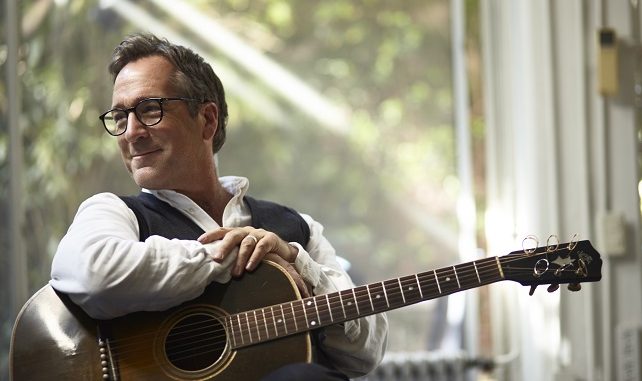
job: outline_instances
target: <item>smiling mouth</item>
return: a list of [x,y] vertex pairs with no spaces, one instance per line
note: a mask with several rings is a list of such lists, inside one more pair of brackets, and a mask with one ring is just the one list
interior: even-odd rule
[[135,153],[131,155],[132,159],[137,158],[142,158],[161,151],[159,150],[161,149],[155,149],[157,150],[153,150],[144,152]]

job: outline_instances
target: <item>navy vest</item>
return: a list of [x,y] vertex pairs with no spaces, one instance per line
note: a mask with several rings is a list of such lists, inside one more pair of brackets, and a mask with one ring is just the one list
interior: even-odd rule
[[[181,212],[162,200],[149,193],[142,192],[135,196],[119,196],[135,214],[139,225],[139,240],[143,241],[152,235],[158,235],[170,239],[176,238],[180,239],[195,240],[204,232],[199,226]],[[261,228],[274,233],[287,242],[297,242],[305,248],[310,238],[309,226],[299,213],[292,209],[269,201],[257,200],[246,195],[243,200],[249,207],[252,217],[251,225],[256,228]],[[324,328],[311,331],[314,361],[330,368],[334,367],[317,345],[325,339]]]
[[[140,234],[139,239],[143,241],[152,235],[158,235],[170,239],[196,240],[204,231],[198,225],[180,211],[149,193],[142,192],[136,196],[119,196],[135,214],[138,221]],[[251,226],[273,232],[286,242],[297,242],[305,247],[309,241],[310,233],[309,226],[299,213],[290,208],[268,201],[257,200],[246,195],[243,200],[249,207],[252,217]]]

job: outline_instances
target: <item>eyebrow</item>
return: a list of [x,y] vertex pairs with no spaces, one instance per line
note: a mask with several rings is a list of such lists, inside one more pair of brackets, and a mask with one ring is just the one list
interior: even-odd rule
[[124,109],[128,108],[133,107],[139,103],[143,100],[151,98],[161,98],[164,96],[160,96],[154,95],[152,96],[148,95],[146,96],[142,96],[134,98],[134,100],[129,107],[121,103],[112,104],[110,107],[112,109],[116,108],[120,109]]

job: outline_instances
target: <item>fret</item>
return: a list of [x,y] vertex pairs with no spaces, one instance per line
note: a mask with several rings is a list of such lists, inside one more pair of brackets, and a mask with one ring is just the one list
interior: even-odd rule
[[478,280],[476,276],[472,275],[475,271],[476,274],[477,272],[476,266],[474,262],[470,262],[455,266],[458,283],[460,290],[472,288],[478,286]]
[[415,280],[420,294],[420,298],[423,299],[424,299],[424,296],[422,291],[421,286],[419,279],[418,274],[415,274]]
[[322,321],[321,316],[320,316],[318,307],[316,298],[317,297],[313,298],[315,310],[317,315],[318,320],[318,324],[321,324]]
[[354,296],[353,290],[345,290],[340,292],[342,298],[346,316],[347,319],[354,318],[358,317],[359,315]]
[[252,333],[251,331],[250,320],[248,316],[248,312],[246,312],[242,315],[245,315],[245,319],[247,327],[247,331],[249,336],[249,343],[252,343],[253,341]]
[[279,336],[278,327],[277,325],[275,316],[273,306],[270,306],[270,308],[272,316],[273,325],[275,333],[275,337],[277,337]]
[[403,290],[403,285],[402,287],[400,278],[397,278],[397,282],[399,286],[400,291],[401,291],[400,293],[402,297],[403,303],[406,304],[406,301],[405,296]]
[[371,305],[370,300],[368,297],[368,286],[361,286],[352,290],[356,295],[357,306],[360,314],[364,314],[371,310]]
[[405,305],[405,303],[403,299],[403,295],[400,287],[398,279],[394,279],[390,280],[383,281],[384,286],[383,286],[386,291],[388,298],[389,306],[393,308],[399,307]]
[[373,305],[373,311],[377,311],[381,312],[386,310],[388,306],[387,301],[385,297],[385,291],[383,287],[383,283],[377,283],[375,284],[371,284],[369,290],[371,298]]
[[356,296],[355,290],[354,288],[350,291],[352,291],[352,293],[354,304],[356,308],[357,315],[360,315],[358,303],[358,300]]
[[503,269],[502,268],[499,259],[499,257],[495,257],[495,258],[497,265],[498,269],[501,279],[505,278],[504,277]]
[[497,257],[491,258],[485,258],[478,261],[480,264],[479,266],[480,270],[479,274],[480,278],[480,283],[485,284],[491,283],[501,279],[503,279],[503,272],[500,271],[502,267],[496,267],[496,263]]
[[262,308],[261,311],[263,319],[263,325],[265,330],[266,336],[266,338],[269,338],[269,333],[267,325],[267,322],[265,314],[265,308]]
[[334,322],[334,318],[332,313],[332,309],[330,303],[328,294],[326,294],[325,296],[327,307],[328,305],[328,310],[330,317],[330,321],[333,322]]
[[226,328],[226,332],[232,336],[233,346],[236,347],[237,345],[236,337],[236,333],[237,333],[233,326],[232,317],[229,317],[229,316],[224,318],[224,320]]
[[255,323],[255,327],[257,332],[258,341],[261,341],[260,328],[258,322],[257,313],[256,315],[256,310],[254,310],[253,313]]
[[342,319],[342,316],[345,317],[343,302],[342,303],[340,292],[336,292],[327,295],[328,299],[329,309],[331,313],[332,317],[332,321],[335,321],[335,319]]
[[439,294],[442,294],[442,292],[438,277],[436,271],[437,270],[433,270],[434,276],[439,292]]
[[239,330],[239,331],[241,338],[241,344],[243,344],[245,343],[243,335],[243,330],[241,325],[240,314],[237,314],[237,319]]
[[303,311],[306,325],[309,329],[309,323],[307,314],[305,305],[303,301],[301,301],[301,304]]
[[290,302],[290,308],[292,312],[292,319],[294,323],[295,327],[295,332],[298,332],[297,316],[296,312],[295,314],[294,306],[293,302]]
[[308,320],[307,313],[303,300],[300,300],[292,302],[293,315],[294,319],[297,324],[297,332],[305,331],[305,328],[309,328],[309,324]]
[[422,296],[421,291],[419,287],[417,287],[416,278],[415,276],[407,276],[399,278],[399,284],[401,289],[404,296],[404,302],[407,303],[414,302],[422,300]]
[[280,307],[281,313],[281,317],[280,319],[283,324],[285,330],[286,336],[288,333],[287,323],[286,321],[284,313],[283,304],[281,304]]
[[455,278],[457,282],[458,288],[461,289],[461,285],[459,279],[456,269],[456,267],[455,266],[451,267],[453,268],[453,273],[454,271]]
[[340,305],[341,305],[344,317],[345,318],[347,318],[347,315],[345,309],[344,302],[342,296],[342,292],[338,292],[340,300]]
[[423,299],[431,299],[440,296],[441,292],[438,282],[435,276],[435,272],[431,271],[418,274],[418,279],[419,279],[421,295],[423,295]]
[[367,290],[368,294],[368,296],[370,303],[372,311],[375,311],[373,302],[372,297],[370,290],[370,286],[368,285],[366,285]]
[[332,312],[329,303],[328,295],[314,296],[315,304],[320,323],[323,322],[323,325],[327,325],[334,321]]
[[460,290],[457,284],[455,274],[452,268],[445,268],[434,271],[436,275],[439,280],[440,289],[443,294],[449,294]]
[[383,290],[387,306],[388,307],[390,307],[390,305],[388,297],[387,292],[386,290],[383,282],[380,282],[381,286]]
[[474,260],[473,263],[472,261],[475,271],[475,272],[477,276],[478,282],[481,284],[482,283],[478,270],[477,266]]

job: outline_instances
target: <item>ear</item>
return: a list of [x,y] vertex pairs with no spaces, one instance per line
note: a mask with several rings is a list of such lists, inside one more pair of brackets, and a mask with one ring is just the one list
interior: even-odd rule
[[201,117],[204,123],[202,132],[202,136],[204,140],[208,140],[212,139],[216,132],[218,128],[218,108],[214,102],[208,102],[202,106],[201,113]]

